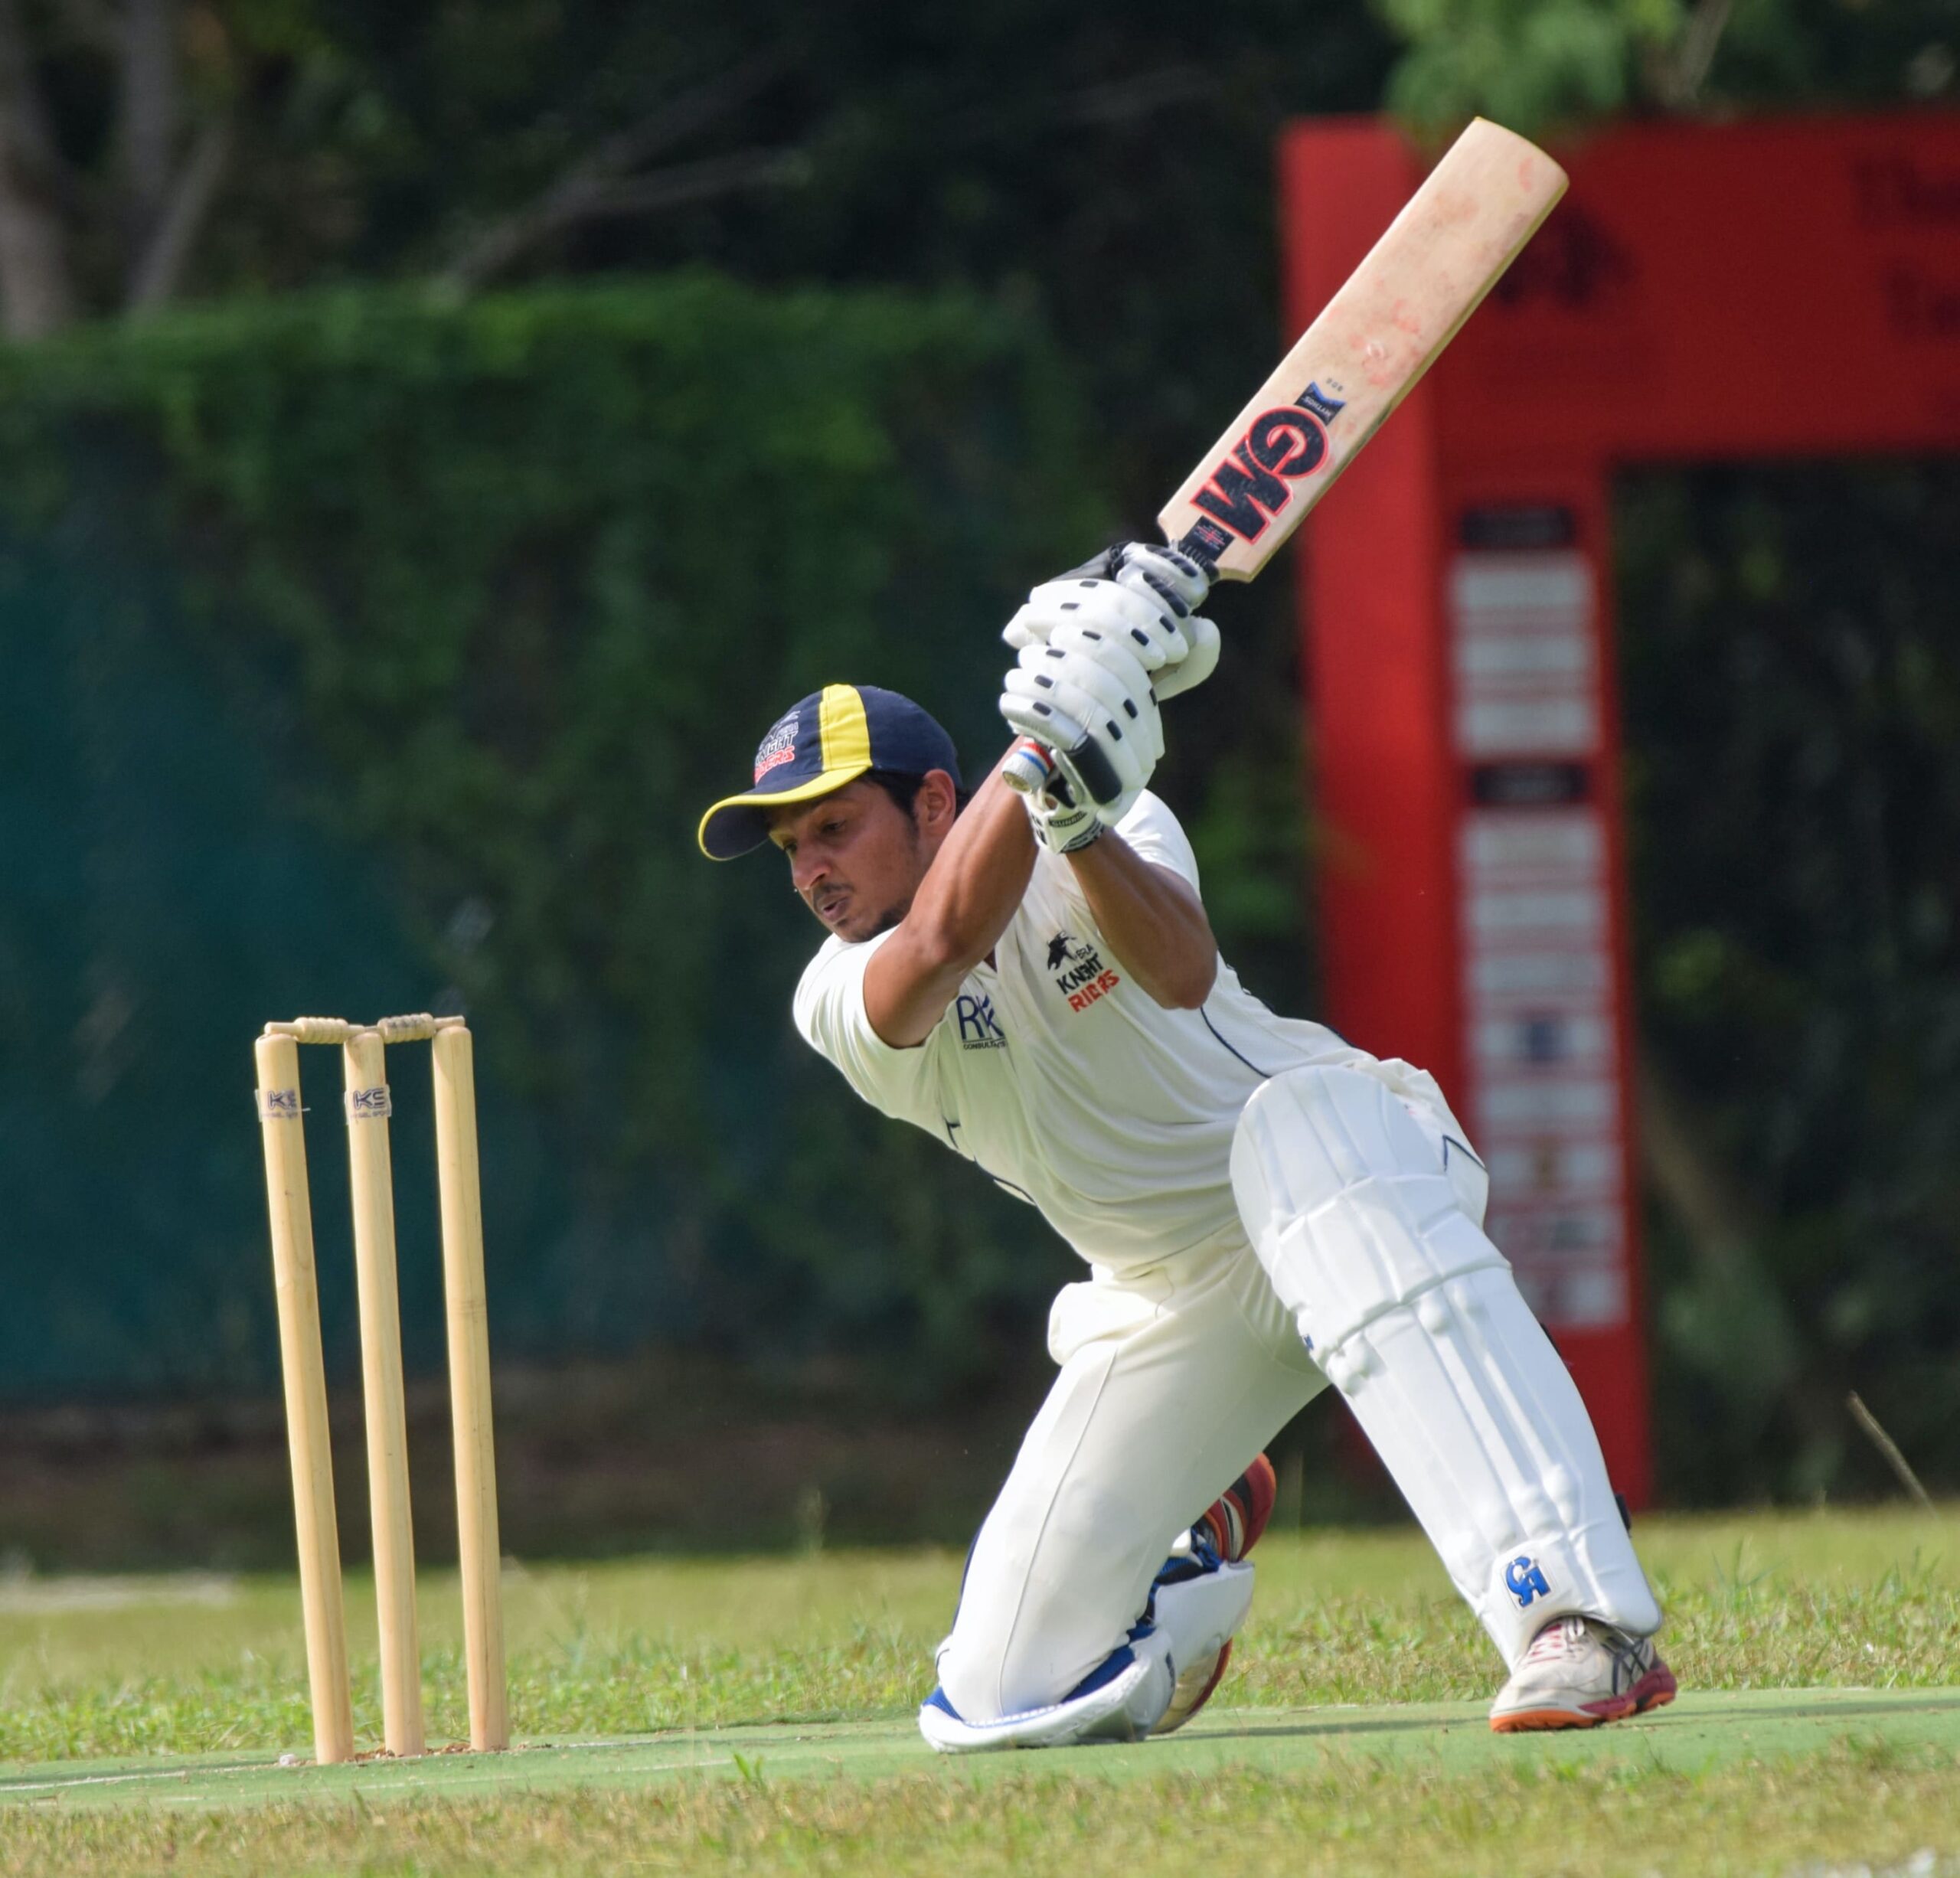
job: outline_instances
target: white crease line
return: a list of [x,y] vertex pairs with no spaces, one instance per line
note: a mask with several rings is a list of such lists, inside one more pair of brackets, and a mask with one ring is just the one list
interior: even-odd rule
[[0,1577],[0,1616],[46,1615],[80,1612],[119,1611],[154,1606],[194,1606],[220,1609],[237,1603],[241,1591],[238,1579],[228,1574],[187,1573],[175,1576],[85,1576],[42,1579]]
[[203,1776],[231,1775],[254,1771],[276,1771],[276,1762],[256,1761],[194,1769],[162,1769],[109,1775],[78,1776],[44,1781],[0,1781],[0,1802],[11,1795],[44,1790],[58,1791],[92,1786],[149,1782],[185,1782]]
[[[249,1772],[291,1773],[324,1771],[313,1769],[279,1769],[276,1762],[253,1762],[195,1770],[158,1770],[34,1782],[0,1782],[0,1805],[11,1796],[43,1791],[60,1792],[98,1786],[145,1782],[192,1783],[202,1778],[221,1777]],[[392,1785],[422,1787],[436,1792],[471,1785],[512,1784],[509,1773],[522,1762],[501,1756],[493,1765],[432,1780],[423,1770],[403,1765]],[[733,1756],[707,1756],[684,1760],[631,1763],[624,1772],[648,1773],[735,1765]],[[222,1803],[224,1795],[186,1794],[174,1803],[188,1805]],[[345,1791],[336,1784],[332,1789],[296,1789],[293,1798],[330,1798]],[[371,1771],[395,1776],[398,1770],[385,1764]]]

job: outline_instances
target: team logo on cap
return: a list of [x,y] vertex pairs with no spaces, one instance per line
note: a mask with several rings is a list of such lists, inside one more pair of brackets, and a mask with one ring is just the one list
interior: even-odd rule
[[759,785],[766,774],[773,769],[793,760],[796,753],[796,740],[799,727],[799,714],[792,710],[770,729],[757,750],[753,774],[753,785]]

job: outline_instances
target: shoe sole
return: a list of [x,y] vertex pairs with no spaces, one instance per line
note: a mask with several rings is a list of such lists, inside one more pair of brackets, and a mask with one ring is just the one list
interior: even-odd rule
[[[1243,1562],[1266,1530],[1276,1499],[1276,1473],[1267,1457],[1262,1452],[1247,1469],[1240,1481],[1250,1489],[1249,1498],[1242,1504],[1246,1536],[1230,1562]],[[1227,1639],[1213,1667],[1212,1672],[1197,1697],[1171,1720],[1161,1721],[1152,1730],[1153,1738],[1160,1738],[1177,1730],[1193,1719],[1209,1701],[1222,1680],[1232,1659],[1233,1639]],[[1174,1691],[1170,1713],[1175,1713],[1179,1707]]]
[[1277,1487],[1276,1472],[1266,1454],[1258,1455],[1243,1477],[1251,1492],[1246,1509],[1246,1531],[1237,1556],[1242,1561],[1263,1535],[1276,1506]]
[[1677,1692],[1677,1680],[1664,1664],[1659,1661],[1628,1694],[1598,1703],[1563,1707],[1556,1705],[1517,1711],[1491,1720],[1491,1731],[1501,1733],[1539,1732],[1590,1728],[1620,1720],[1672,1703]]
[[1174,1689],[1171,1703],[1165,1715],[1152,1729],[1151,1739],[1159,1739],[1178,1730],[1194,1718],[1209,1700],[1222,1680],[1232,1658],[1233,1640],[1228,1638],[1215,1660],[1207,1681],[1194,1700],[1181,1709]]

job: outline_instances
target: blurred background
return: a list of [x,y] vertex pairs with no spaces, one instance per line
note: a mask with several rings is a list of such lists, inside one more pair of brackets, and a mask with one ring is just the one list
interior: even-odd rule
[[[816,938],[768,864],[710,867],[693,829],[785,703],[838,676],[908,690],[941,714],[976,770],[997,746],[998,629],[1028,584],[1149,521],[1281,342],[1273,142],[1289,119],[1385,110],[1438,142],[1476,110],[1553,141],[1614,121],[1839,108],[1952,110],[1960,28],[1955,0],[1227,0],[1203,13],[1160,4],[622,5],[583,0],[0,0],[0,1569],[286,1561],[292,1542],[249,1042],[270,1017],[462,1008],[477,1030],[507,1546],[515,1553],[966,1537],[1047,1381],[1040,1326],[1073,1256],[950,1155],[858,1104],[789,1027],[789,992]],[[1936,1491],[1960,1486],[1960,463],[1896,460],[1643,470],[1619,488],[1618,576],[1642,1077],[1652,1103],[1646,1220],[1660,1497],[1694,1505],[1896,1491],[1841,1406],[1860,1390]],[[1220,675],[1178,707],[1161,786],[1192,830],[1224,952],[1282,1010],[1317,1008],[1312,755],[1300,730],[1294,587],[1280,578],[1230,595]],[[446,1556],[439,1314],[424,1057],[394,1062],[403,1292],[422,1543]],[[315,1209],[349,1555],[366,1552],[338,1064],[310,1052]],[[1384,1511],[1325,1410],[1283,1439],[1294,1517]]]

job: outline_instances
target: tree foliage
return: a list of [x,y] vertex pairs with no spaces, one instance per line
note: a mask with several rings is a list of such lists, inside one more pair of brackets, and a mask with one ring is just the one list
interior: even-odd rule
[[1960,21],[1942,0],[1353,0],[1313,8],[1246,0],[1215,10],[1199,34],[1169,0],[1099,0],[1063,9],[1015,0],[926,15],[891,0],[838,0],[815,17],[769,0],[628,8],[594,0],[454,0],[414,8],[370,0],[5,0],[0,8],[0,306],[14,334],[43,333],[93,312],[145,309],[177,296],[312,286],[334,279],[438,276],[466,287],[536,273],[714,261],[754,279],[897,280],[1039,292],[1086,368],[1115,381],[1147,372],[1181,401],[1201,330],[1229,341],[1246,314],[1270,330],[1269,149],[1287,116],[1391,106],[1438,135],[1480,110],[1530,132],[1583,125],[1619,113],[1952,99]]
[[[204,655],[318,753],[329,819],[400,869],[436,980],[467,985],[582,1184],[550,1256],[602,1331],[636,1321],[619,1274],[634,1259],[671,1259],[697,1323],[839,1324],[985,1359],[970,1323],[1038,1288],[931,1144],[875,1127],[789,1043],[771,998],[794,968],[776,926],[644,807],[684,799],[737,727],[854,660],[950,699],[962,732],[988,734],[996,627],[1018,588],[1092,544],[1091,511],[1139,531],[1277,343],[1272,139],[1289,115],[1393,108],[1430,136],[1479,110],[1540,135],[1620,115],[1953,102],[1955,0],[1238,0],[1193,22],[1167,0],[923,8],[884,0],[623,7],[584,0],[0,0],[0,311],[16,336],[193,298],[215,310],[139,335],[86,334],[5,361],[5,483],[43,572],[135,556],[204,626]],[[1794,480],[1642,495],[1626,607],[1643,826],[1669,831],[1642,864],[1646,1046],[1695,1111],[1694,1145],[1729,1197],[1713,1242],[1663,1225],[1670,1402],[1722,1409],[1725,1439],[1675,1441],[1698,1488],[1802,1487],[1828,1472],[1835,1435],[1805,1411],[1857,1366],[1890,1365],[1906,1393],[1881,1410],[1911,1430],[1952,1393],[1926,1331],[1945,1323],[1932,1250],[1944,1210],[1939,868],[1900,828],[1899,800],[1942,799],[1918,707],[1941,696],[1938,634],[1857,605],[1805,557],[1836,520]],[[1176,710],[1165,787],[1194,828],[1226,949],[1275,1002],[1308,1001],[1290,596],[1276,581],[1230,596],[1232,657]],[[142,962],[91,952],[90,1001],[31,1032],[93,1089],[145,1041]],[[1888,595],[1942,499],[1930,471],[1847,498],[1895,553],[1863,554],[1870,596]],[[629,279],[707,266],[665,289],[468,300],[540,279]],[[0,946],[0,1011],[31,1011],[6,949]],[[665,917],[697,936],[672,959],[645,937]],[[1731,785],[1709,813],[1690,785],[1713,771]],[[1788,869],[1742,906],[1767,852]],[[1775,563],[1782,611],[1751,583]],[[77,664],[106,655],[78,626]]]
[[1577,128],[1625,113],[1717,113],[1746,106],[1913,103],[1954,96],[1960,18],[1950,0],[1893,0],[1883,5],[1852,0],[1377,0],[1380,15],[1406,47],[1390,80],[1387,101],[1415,125],[1439,135],[1482,113],[1528,135]]
[[1960,1231],[1960,1186],[1950,1148],[1960,1122],[1960,581],[1946,545],[1960,537],[1960,476],[1949,464],[1706,469],[1634,484],[1623,506],[1625,688],[1644,1041],[1685,1102],[1700,1152],[1735,1194],[1714,1235],[1684,1233],[1677,1213],[1660,1214],[1660,1335],[1668,1385],[1661,1393],[1677,1490],[1717,1500],[1743,1492],[1806,1494],[1875,1467],[1841,1413],[1847,1389],[1860,1390],[1905,1449],[1938,1478],[1952,1468],[1960,1405],[1953,1246]]
[[[189,631],[227,700],[213,739],[256,726],[256,775],[312,776],[302,801],[316,825],[386,857],[421,957],[416,996],[466,999],[491,1068],[545,1133],[525,1151],[564,1204],[555,1220],[506,1185],[497,1211],[538,1223],[496,1248],[502,1347],[587,1347],[677,1337],[753,1350],[871,1346],[938,1388],[988,1367],[990,1315],[1050,1289],[1065,1256],[1027,1257],[1041,1229],[939,1145],[876,1118],[792,1033],[789,995],[821,932],[786,893],[773,854],[717,869],[694,845],[707,802],[745,782],[754,742],[787,703],[835,678],[876,675],[938,709],[977,771],[1006,740],[993,713],[1000,621],[1028,571],[1067,564],[1102,539],[1103,518],[1070,397],[1046,345],[1021,322],[954,297],[755,292],[704,274],[626,289],[538,290],[443,309],[402,293],[288,299],[79,335],[0,360],[0,486],[12,528],[1,568],[8,635],[41,631],[52,593],[133,622],[122,660]],[[288,1005],[379,994],[369,978],[307,976],[292,936],[351,916],[328,881],[266,871],[270,846],[227,814],[206,847],[124,856],[116,831],[86,827],[50,854],[32,901],[0,916],[0,1111],[18,1115],[43,1159],[21,1182],[80,1217],[85,1115],[117,1117],[129,1182],[54,1275],[63,1298],[152,1307],[237,1292],[263,1262],[248,1109],[199,1110],[204,1142],[166,1174],[157,1148],[182,1111],[168,1092],[241,1086],[250,1030],[275,1011],[237,1011],[237,985],[277,985]],[[11,1377],[125,1345],[101,1326],[62,1354],[51,1324],[97,1320],[16,1295],[11,1324],[43,1327]],[[78,670],[60,681],[100,698],[82,763],[109,763],[140,706]],[[40,1074],[93,1082],[67,1136],[50,1140],[33,1099]],[[194,1334],[179,1317],[147,1347],[152,1381],[199,1373]],[[46,956],[36,935],[50,915],[72,946]],[[183,871],[139,900],[129,874]],[[113,1057],[84,1047],[114,1013]],[[185,1254],[227,1221],[201,1271]],[[145,800],[167,805],[176,779],[159,772]]]

